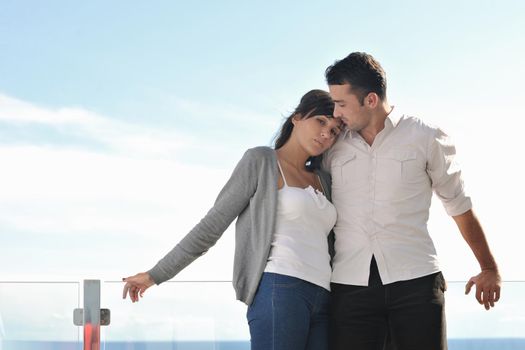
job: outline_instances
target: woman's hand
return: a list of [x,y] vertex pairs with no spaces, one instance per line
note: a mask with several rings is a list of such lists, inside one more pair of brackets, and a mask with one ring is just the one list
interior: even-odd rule
[[121,279],[126,283],[123,290],[123,298],[124,300],[129,293],[130,298],[132,302],[139,302],[139,296],[142,298],[145,291],[150,287],[155,284],[155,283],[151,277],[148,273],[142,272],[130,277],[125,278]]

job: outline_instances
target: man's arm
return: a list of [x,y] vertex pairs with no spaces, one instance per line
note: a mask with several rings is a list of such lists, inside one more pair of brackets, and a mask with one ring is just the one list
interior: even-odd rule
[[493,307],[500,297],[501,281],[497,265],[488,245],[486,238],[480,223],[472,210],[468,210],[467,212],[453,217],[463,237],[473,252],[481,268],[481,272],[477,275],[470,278],[466,285],[465,294],[469,293],[473,285],[476,285],[476,298],[480,304],[484,304],[486,311]]

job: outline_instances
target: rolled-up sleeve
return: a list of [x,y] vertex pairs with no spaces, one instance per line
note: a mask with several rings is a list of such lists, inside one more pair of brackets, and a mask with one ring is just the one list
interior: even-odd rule
[[461,170],[459,165],[456,160],[456,150],[451,138],[439,128],[436,128],[434,134],[429,138],[428,153],[427,171],[432,182],[432,188],[434,192],[442,202],[445,209],[448,215],[453,216],[459,215],[464,213],[472,208],[472,203],[470,197],[465,193],[464,184],[461,175]]

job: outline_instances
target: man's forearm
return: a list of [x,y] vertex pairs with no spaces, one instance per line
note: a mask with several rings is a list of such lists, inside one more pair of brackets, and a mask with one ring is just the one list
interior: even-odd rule
[[480,266],[481,270],[498,270],[496,262],[491,252],[483,230],[479,221],[472,210],[470,210],[460,215],[454,216],[453,217],[463,237],[473,252]]

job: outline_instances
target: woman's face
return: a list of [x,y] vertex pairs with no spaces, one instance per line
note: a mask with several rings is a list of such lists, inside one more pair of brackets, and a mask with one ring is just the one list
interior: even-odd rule
[[310,117],[300,119],[300,116],[294,117],[292,121],[294,128],[292,132],[292,137],[294,137],[298,143],[306,152],[310,156],[317,156],[323,153],[333,145],[341,131],[343,126],[343,124],[340,118],[335,118],[322,115],[315,115]]

